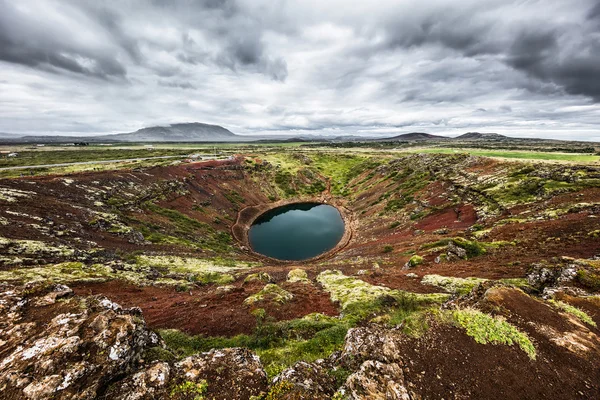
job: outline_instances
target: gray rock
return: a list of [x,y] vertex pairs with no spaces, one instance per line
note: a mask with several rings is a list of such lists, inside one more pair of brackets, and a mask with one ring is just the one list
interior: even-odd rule
[[467,253],[465,249],[459,246],[458,246],[452,242],[450,242],[447,247],[447,254],[449,259],[466,259],[467,257]]
[[267,377],[257,356],[247,349],[237,348],[215,349],[208,352],[188,357],[172,365],[165,362],[157,362],[138,372],[125,378],[111,386],[105,398],[131,400],[174,399],[194,398],[197,394],[207,399],[246,399],[266,391],[268,384]]
[[329,374],[326,368],[318,363],[314,363],[298,362],[293,366],[285,370],[273,379],[273,384],[288,382],[295,386],[291,391],[287,393],[289,398],[318,399],[328,398],[333,395],[337,388],[335,378]]
[[346,336],[344,348],[340,360],[342,364],[352,369],[358,368],[365,360],[375,360],[386,363],[402,363],[401,353],[401,343],[402,335],[401,331],[395,330],[373,325],[374,326],[353,328],[349,330]]
[[[93,399],[101,388],[109,381],[122,374],[130,372],[139,359],[144,348],[159,345],[159,337],[148,329],[138,310],[125,310],[103,297],[91,297],[86,299],[70,298],[58,304],[55,298],[70,295],[70,289],[63,286],[56,286],[50,290],[16,287],[0,292],[0,313],[5,317],[0,324],[0,341],[3,357],[0,361],[0,391],[5,398],[26,399]],[[26,304],[36,305],[36,318],[32,317]]]
[[353,400],[381,399],[390,400],[411,400],[404,379],[404,374],[400,365],[396,363],[392,363],[388,364],[377,361],[370,360],[364,362],[358,371],[350,375],[343,386],[339,390],[340,395]]

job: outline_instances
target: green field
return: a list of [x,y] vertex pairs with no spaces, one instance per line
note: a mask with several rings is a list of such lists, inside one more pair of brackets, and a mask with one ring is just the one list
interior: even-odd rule
[[448,148],[414,148],[412,149],[403,149],[402,152],[407,153],[436,153],[443,154],[468,153],[477,156],[505,158],[528,160],[537,160],[562,161],[584,163],[600,162],[600,156],[591,154],[569,153],[526,151],[498,150],[492,150],[472,149],[466,148],[462,149]]

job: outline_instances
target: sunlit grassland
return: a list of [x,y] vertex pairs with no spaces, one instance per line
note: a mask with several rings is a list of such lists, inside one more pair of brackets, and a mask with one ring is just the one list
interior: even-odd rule
[[568,162],[589,163],[600,162],[600,156],[590,154],[572,153],[543,152],[533,151],[496,150],[486,150],[471,148],[413,148],[409,149],[402,149],[402,153],[425,153],[444,154],[467,153],[477,156],[490,157],[507,158],[527,160],[567,161]]

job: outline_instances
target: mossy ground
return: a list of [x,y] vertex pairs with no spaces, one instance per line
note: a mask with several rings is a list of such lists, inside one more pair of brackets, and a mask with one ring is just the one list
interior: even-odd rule
[[475,341],[481,344],[498,344],[511,345],[516,344],[532,359],[536,359],[536,349],[528,336],[500,317],[494,317],[475,309],[467,308],[463,309],[455,310],[452,314],[457,325],[465,329],[467,334],[475,339]]

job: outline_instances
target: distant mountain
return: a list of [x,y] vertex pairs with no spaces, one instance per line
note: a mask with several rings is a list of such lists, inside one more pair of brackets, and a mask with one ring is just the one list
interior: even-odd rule
[[449,139],[448,137],[419,132],[415,132],[409,133],[399,135],[392,137],[374,139],[373,141],[415,141],[438,140],[445,140]]
[[14,139],[19,138],[23,135],[8,133],[0,132],[0,139]]
[[131,133],[108,135],[94,137],[94,141],[101,140],[136,142],[205,142],[238,141],[245,139],[220,126],[201,123],[183,123],[173,124],[166,126],[158,126],[143,128]]
[[465,140],[497,140],[508,139],[508,137],[497,133],[487,133],[473,132],[469,132],[464,134],[454,138],[454,139]]

